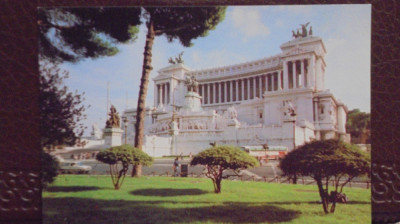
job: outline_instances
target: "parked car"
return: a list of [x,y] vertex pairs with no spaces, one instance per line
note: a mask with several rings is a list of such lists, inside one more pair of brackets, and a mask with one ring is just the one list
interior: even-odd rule
[[92,166],[84,165],[80,162],[61,162],[60,165],[60,173],[71,173],[73,174],[86,173],[86,174],[90,172],[92,168],[90,167]]

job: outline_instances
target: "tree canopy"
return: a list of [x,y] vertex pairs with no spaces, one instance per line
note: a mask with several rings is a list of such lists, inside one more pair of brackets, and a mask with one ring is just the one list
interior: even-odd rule
[[[316,141],[308,143],[288,153],[279,165],[285,176],[297,175],[308,176],[312,177],[317,183],[324,210],[327,214],[332,201],[332,205],[330,211],[332,214],[335,210],[336,200],[331,201],[330,198],[336,198],[337,193],[342,193],[344,186],[355,177],[364,175],[369,173],[370,169],[370,156],[359,149],[357,146],[344,143],[345,142],[334,140],[325,140],[321,141]],[[334,181],[334,189],[329,195],[329,181]]]
[[138,30],[137,26],[141,23],[140,21],[141,9],[133,7],[125,8],[111,8],[107,7],[85,8],[39,8],[38,13],[39,39],[39,56],[52,62],[77,62],[85,58],[95,58],[114,55],[118,52],[117,43],[126,43],[130,41],[134,41],[137,37]]
[[349,111],[347,115],[347,121],[346,126],[347,132],[351,134],[351,139],[352,143],[370,143],[371,134],[370,131],[370,113],[361,112],[358,108],[353,110]]
[[84,112],[86,107],[81,104],[84,99],[81,95],[76,92],[69,92],[67,87],[63,85],[64,79],[68,77],[68,72],[60,70],[56,65],[44,62],[40,64],[40,96],[39,100],[40,112],[40,129],[41,143],[43,148],[51,148],[57,145],[74,145],[79,136],[81,136],[85,127],[79,122],[85,118]]
[[212,180],[214,187],[215,193],[221,193],[221,182],[223,178],[223,171],[229,169],[237,172],[242,169],[246,169],[250,167],[254,167],[259,164],[257,160],[253,157],[241,150],[237,147],[233,146],[221,145],[223,146],[215,146],[211,148],[205,150],[196,155],[191,162],[191,166],[198,165],[206,165],[207,169],[206,176]]
[[46,188],[48,183],[53,183],[58,173],[59,168],[60,168],[58,160],[53,156],[43,151],[41,153],[41,163],[42,173],[41,177],[42,185],[43,188]]
[[140,150],[129,145],[123,145],[121,146],[116,146],[102,151],[97,154],[96,157],[97,160],[104,163],[109,164],[110,168],[110,173],[114,188],[118,190],[121,186],[128,170],[129,165],[151,165],[154,159],[148,155],[144,152]]

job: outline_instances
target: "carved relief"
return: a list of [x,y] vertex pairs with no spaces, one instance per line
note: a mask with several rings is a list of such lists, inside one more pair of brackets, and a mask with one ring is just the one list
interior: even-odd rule
[[400,206],[400,166],[395,163],[388,163],[382,164],[372,163],[372,181],[373,179],[372,188],[372,202],[376,204],[396,204],[396,206]]
[[41,205],[40,201],[41,195],[40,189],[41,185],[40,173],[38,172],[18,171],[14,172],[6,171],[0,171],[0,213],[5,212],[33,212],[40,211],[40,207]]

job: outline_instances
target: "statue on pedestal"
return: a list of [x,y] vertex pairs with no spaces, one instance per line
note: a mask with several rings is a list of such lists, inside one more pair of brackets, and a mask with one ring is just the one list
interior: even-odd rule
[[111,105],[110,112],[108,115],[110,116],[108,120],[106,122],[106,128],[120,128],[120,118],[118,113],[113,105]]
[[188,92],[196,92],[197,94],[198,90],[198,83],[194,75],[190,76],[187,76],[185,82],[185,84],[187,87]]
[[294,107],[291,102],[292,101],[285,101],[284,104],[284,115],[286,119],[291,118],[297,115],[296,114]]

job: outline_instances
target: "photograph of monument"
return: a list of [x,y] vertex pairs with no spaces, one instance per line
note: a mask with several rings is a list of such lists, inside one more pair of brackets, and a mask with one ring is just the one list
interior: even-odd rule
[[[71,135],[50,141],[45,150],[60,166],[49,181],[43,194],[44,218],[50,223],[60,220],[93,223],[100,221],[106,223],[231,223],[320,222],[335,223],[336,219],[351,223],[370,222],[370,144],[370,59],[371,5],[298,5],[292,6],[141,7],[115,8],[111,7],[89,8],[41,9],[39,22],[41,29],[41,70],[51,82],[52,72],[56,73],[55,82],[62,71],[66,71],[64,91],[59,91],[60,95],[76,89],[72,112],[69,128],[81,131],[79,135]],[[335,216],[327,216],[336,211]]]

